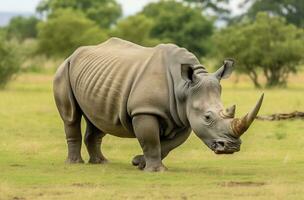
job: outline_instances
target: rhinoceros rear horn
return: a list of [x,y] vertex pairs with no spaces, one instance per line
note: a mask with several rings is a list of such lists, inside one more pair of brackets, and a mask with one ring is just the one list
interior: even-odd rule
[[236,106],[234,105],[230,107],[225,109],[222,113],[221,113],[223,118],[234,118],[235,114]]
[[231,122],[231,126],[234,134],[236,135],[234,136],[240,137],[250,126],[252,122],[253,122],[257,115],[262,104],[264,95],[263,93],[253,109],[251,111],[241,118],[236,118]]

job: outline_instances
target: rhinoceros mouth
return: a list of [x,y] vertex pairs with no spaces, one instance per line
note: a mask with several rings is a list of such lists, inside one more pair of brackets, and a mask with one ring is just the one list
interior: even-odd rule
[[214,153],[217,154],[232,154],[239,151],[241,150],[227,150],[221,151],[215,150]]
[[224,140],[216,140],[212,143],[211,148],[211,150],[214,151],[215,154],[232,154],[236,152],[240,151],[240,142],[232,142]]

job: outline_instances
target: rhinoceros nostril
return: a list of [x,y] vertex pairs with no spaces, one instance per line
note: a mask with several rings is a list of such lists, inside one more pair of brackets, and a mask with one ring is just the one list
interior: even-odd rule
[[222,141],[217,141],[219,142],[216,142],[218,147],[224,147],[225,145],[226,144]]
[[226,147],[225,143],[226,142],[221,140],[219,141],[214,141],[211,146],[211,149],[216,152],[223,152],[225,149],[225,145]]

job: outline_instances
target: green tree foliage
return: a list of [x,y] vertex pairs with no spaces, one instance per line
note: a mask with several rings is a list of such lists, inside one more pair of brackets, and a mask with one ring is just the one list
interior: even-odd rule
[[253,3],[252,4],[245,16],[247,16],[251,19],[254,19],[257,13],[262,11],[268,13],[272,15],[280,16],[284,17],[287,21],[288,22],[300,27],[304,28],[304,1],[302,0],[266,0],[268,1],[262,0],[248,0],[245,2],[249,3]]
[[82,11],[88,18],[96,22],[100,26],[107,29],[111,25],[115,23],[117,19],[121,16],[122,12],[121,6],[114,0],[42,0],[37,7],[37,11],[40,13],[52,14],[54,12],[59,9],[64,9],[69,8]]
[[30,17],[26,17],[18,16],[11,19],[9,24],[7,27],[7,35],[8,39],[16,38],[19,40],[23,40],[29,38],[36,38],[37,34],[36,26],[40,20],[33,16]]
[[229,0],[182,0],[185,2],[189,3],[190,5],[194,5],[194,6],[202,9],[203,10],[207,10],[209,9],[216,14],[217,14],[218,17],[223,17],[229,14],[229,10],[224,7],[223,5],[227,5],[229,2]]
[[98,26],[95,22],[85,17],[85,16],[82,12],[69,9],[62,9],[57,11],[50,15],[47,21],[38,24],[38,51],[47,55],[48,56],[67,56],[71,54],[77,47],[85,45],[97,44],[105,40],[107,36]]
[[0,36],[0,89],[3,89],[4,87],[12,77],[14,74],[18,72],[20,67],[19,66],[18,57],[14,48],[11,44],[6,41],[2,34]]
[[141,13],[154,20],[154,25],[151,31],[151,35],[153,38],[157,38],[163,41],[171,42],[188,49],[198,56],[204,56],[208,51],[210,46],[209,39],[213,31],[213,26],[212,22],[206,19],[202,14],[201,10],[197,8],[193,8],[182,3],[174,1],[161,1],[156,3],[151,3],[144,7],[143,12]]
[[137,44],[147,46],[151,46],[155,45],[159,42],[157,39],[153,39],[150,37],[150,33],[154,25],[154,23],[152,19],[148,18],[144,15],[140,14],[132,16],[131,16],[118,22],[111,35],[117,37],[133,42]]
[[247,74],[252,80],[256,87],[260,87],[261,85],[258,79],[258,72],[261,71],[267,80],[266,86],[269,87],[285,85],[288,75],[292,72],[296,72],[299,64],[303,58],[304,46],[304,31],[292,25],[286,25],[285,20],[279,17],[271,17],[265,13],[259,13],[256,18],[256,21],[250,23],[234,25],[218,32],[214,37],[214,41],[218,54],[223,57],[232,57],[236,59],[238,64],[236,69],[240,72]]

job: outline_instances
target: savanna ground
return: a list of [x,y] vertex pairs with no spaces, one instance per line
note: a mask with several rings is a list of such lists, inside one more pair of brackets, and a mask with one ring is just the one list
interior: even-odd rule
[[[304,199],[304,124],[302,120],[271,122],[256,121],[244,136],[241,151],[232,155],[216,155],[203,144],[193,134],[185,144],[170,153],[164,162],[170,171],[163,173],[145,173],[138,170],[130,164],[132,157],[142,151],[135,139],[122,139],[107,135],[104,140],[103,151],[111,163],[104,165],[94,165],[86,164],[68,165],[64,163],[67,149],[62,124],[54,104],[52,93],[52,75],[26,74],[20,76],[9,85],[7,89],[0,92],[0,199],[24,200],[47,199],[149,199],[279,199]],[[304,74],[291,78],[288,88],[282,89],[263,90],[266,98],[259,114],[268,114],[280,112],[290,112],[296,110],[304,111]],[[236,103],[237,107],[237,116],[241,115],[248,111],[255,103],[262,91],[253,89],[248,80],[241,78],[239,83],[227,80],[222,81],[223,85],[223,101],[226,106]],[[81,153],[87,162],[88,156],[84,147]]]

